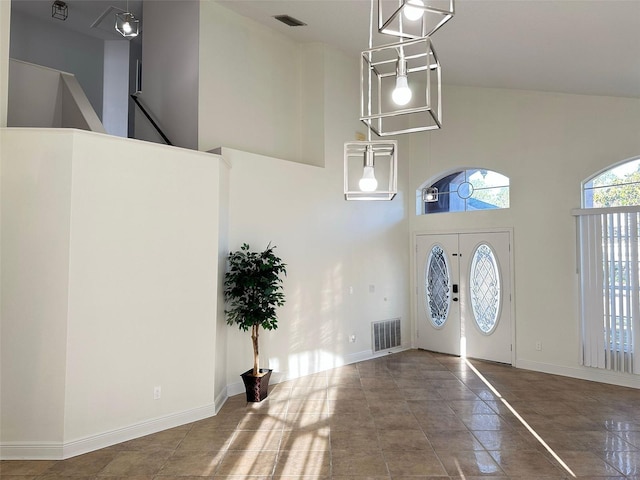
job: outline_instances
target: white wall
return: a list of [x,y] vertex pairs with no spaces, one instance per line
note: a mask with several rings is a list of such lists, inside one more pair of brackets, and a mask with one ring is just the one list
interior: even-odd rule
[[224,274],[226,270],[226,261],[229,250],[229,205],[230,169],[228,164],[221,161],[219,171],[219,194],[218,213],[219,219],[218,270],[217,311],[215,357],[215,381],[214,388],[216,408],[221,407],[226,400],[227,394],[227,378],[228,330],[224,311],[225,305],[223,295]]
[[[141,99],[163,131],[174,145],[192,149],[198,149],[198,142],[199,28],[199,2],[192,0],[176,1],[144,1],[143,63],[142,88]],[[136,138],[147,139],[151,141],[162,141],[144,117],[137,115],[136,120]],[[200,150],[209,150],[210,146]]]
[[[409,259],[407,197],[401,193],[391,202],[346,202],[343,195],[343,144],[365,130],[358,118],[358,65],[353,59],[327,47],[324,52],[324,114],[322,129],[324,133],[325,168],[222,148],[224,158],[231,161],[229,217],[230,224],[229,245],[235,251],[244,241],[256,249],[264,249],[270,241],[288,266],[284,287],[287,303],[278,311],[279,327],[276,331],[262,333],[261,340],[263,365],[274,369],[274,379],[295,377],[371,357],[371,322],[399,317],[403,319],[403,345],[409,348],[411,337],[409,310]],[[232,392],[238,392],[239,374],[251,367],[250,335],[228,326],[229,330],[228,379]],[[400,185],[405,191],[408,184],[408,149],[402,139],[399,148],[402,163],[399,169]],[[356,334],[356,343],[348,343],[348,336]]]
[[8,87],[8,70],[10,27],[11,5],[10,1],[0,1],[0,66],[3,68],[0,68],[0,128],[6,126],[7,115]]
[[[519,367],[603,380],[598,371],[579,367],[578,306],[578,278],[576,274],[576,244],[575,221],[570,209],[580,207],[581,181],[607,166],[640,153],[640,99],[597,97],[510,90],[461,87],[445,87],[443,95],[444,111],[444,126],[442,130],[412,136],[411,183],[406,195],[415,195],[415,190],[426,180],[454,167],[484,167],[507,175],[511,180],[511,209],[494,211],[411,216],[411,234],[454,231],[467,231],[479,228],[509,227],[514,228],[516,361]],[[638,377],[605,376],[605,380],[640,385]],[[535,351],[535,341],[542,341],[542,351]]]
[[[230,248],[236,251],[244,241],[256,250],[263,250],[271,241],[286,264],[288,273],[283,287],[288,302],[278,312],[279,330],[261,333],[262,364],[276,370],[275,377],[292,378],[370,357],[372,353],[370,322],[400,317],[405,321],[404,338],[407,346],[411,345],[408,318],[408,253],[406,219],[402,196],[391,202],[346,202],[342,197],[339,158],[325,169],[232,150],[223,149],[223,156],[232,163],[230,201]],[[229,334],[228,378],[231,386],[239,381],[239,375],[251,366],[251,342],[247,333],[228,327],[232,330]],[[348,336],[356,334],[357,343],[348,343]],[[375,285],[375,293],[369,293],[369,285]]]
[[[92,133],[68,130],[7,129],[2,131],[2,367],[2,452],[5,458],[25,453],[52,458],[72,455],[215,414],[217,344],[219,257],[218,203],[225,190],[225,166],[218,156]],[[154,386],[162,386],[161,400],[153,400]]]
[[128,137],[128,118],[130,71],[130,62],[129,58],[130,44],[128,40],[104,41],[104,54],[103,107],[102,122],[108,134],[124,137]]
[[102,117],[103,65],[104,48],[102,40],[59,27],[60,20],[50,18],[46,21],[14,11],[11,16],[11,28],[10,57],[16,59],[56,69],[74,74],[81,85],[98,116]]
[[[206,150],[222,146],[299,162],[304,153],[300,151],[301,139],[301,89],[300,80],[303,49],[296,43],[275,31],[237,14],[211,1],[202,1],[200,7],[200,38],[199,149]],[[323,112],[304,112],[318,115],[322,116]]]
[[48,451],[61,443],[64,435],[64,423],[67,315],[70,208],[71,196],[71,146],[63,132],[54,132],[35,141],[29,131],[17,129],[2,129],[0,133],[2,233],[0,255],[2,265],[1,280],[1,402],[0,421],[2,425],[0,443],[11,442],[19,451],[35,439],[44,450]]
[[10,95],[8,99],[8,108],[7,121],[9,126],[16,127],[52,127],[56,128],[62,126],[62,87],[60,71],[12,59],[7,63],[10,67],[9,80]]

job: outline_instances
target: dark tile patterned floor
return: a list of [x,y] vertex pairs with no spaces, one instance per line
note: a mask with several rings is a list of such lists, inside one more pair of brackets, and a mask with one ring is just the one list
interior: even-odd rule
[[[273,385],[268,399],[258,404],[245,404],[244,395],[230,398],[217,416],[62,461],[0,461],[0,476],[5,480],[110,479],[157,480],[217,478],[240,479],[427,480],[517,479],[521,480],[592,479],[607,480],[640,479],[640,390],[532,372],[501,365],[412,350]],[[476,374],[475,367],[493,387],[489,386]]]

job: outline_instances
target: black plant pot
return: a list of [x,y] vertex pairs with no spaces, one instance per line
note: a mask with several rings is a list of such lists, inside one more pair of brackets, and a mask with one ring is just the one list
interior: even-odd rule
[[268,393],[269,380],[273,369],[261,369],[258,371],[264,375],[258,376],[253,376],[253,369],[251,369],[241,374],[245,386],[247,402],[259,402],[266,398]]

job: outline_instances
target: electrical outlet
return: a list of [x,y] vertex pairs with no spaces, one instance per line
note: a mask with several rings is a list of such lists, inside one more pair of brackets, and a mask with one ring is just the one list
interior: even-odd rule
[[537,351],[541,351],[542,349],[542,345],[541,341],[537,341],[535,345],[535,347]]
[[353,334],[349,336],[349,343],[355,343],[356,339],[356,335],[354,334]]
[[371,284],[369,286],[369,293],[375,293],[375,285]]
[[161,397],[161,386],[155,386],[153,390],[153,396],[154,400],[159,400]]

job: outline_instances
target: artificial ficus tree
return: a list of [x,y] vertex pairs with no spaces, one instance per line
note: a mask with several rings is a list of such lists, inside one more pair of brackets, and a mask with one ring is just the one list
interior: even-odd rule
[[242,331],[251,331],[254,358],[253,375],[257,376],[259,372],[259,329],[274,330],[278,327],[276,312],[276,308],[285,304],[282,275],[286,276],[286,265],[274,252],[275,246],[268,245],[264,251],[260,252],[251,251],[249,245],[245,243],[241,246],[240,250],[230,253],[228,258],[229,268],[225,274],[224,285],[224,295],[228,307],[225,311],[227,324],[232,325],[236,324]]

